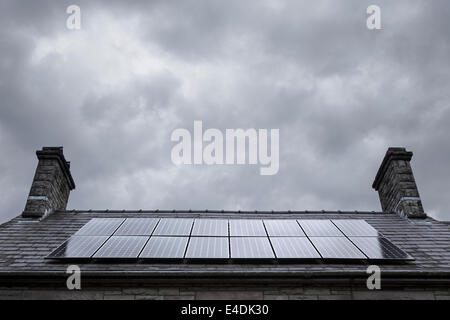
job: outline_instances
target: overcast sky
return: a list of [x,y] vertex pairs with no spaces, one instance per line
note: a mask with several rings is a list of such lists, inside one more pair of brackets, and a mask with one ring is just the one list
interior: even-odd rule
[[[335,1],[228,1],[34,1],[0,0],[0,223],[22,213],[37,163],[35,151],[43,146],[63,146],[66,157],[71,163],[76,189],[71,193],[68,208],[83,209],[203,209],[380,210],[378,194],[370,187],[388,146],[403,146],[414,152],[412,165],[426,213],[435,218],[450,220],[450,65],[450,4],[449,0],[421,1]],[[277,175],[260,176],[258,166],[175,166],[169,157],[174,143],[169,140],[175,128],[193,129],[193,120],[202,120],[204,128],[259,128],[280,130],[280,169]],[[382,30],[367,30],[366,9],[371,3],[381,6]],[[66,7],[72,4],[81,6],[81,30],[75,31],[66,29]]]

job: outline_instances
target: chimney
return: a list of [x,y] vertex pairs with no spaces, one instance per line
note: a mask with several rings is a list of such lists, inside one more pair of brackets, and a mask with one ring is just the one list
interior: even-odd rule
[[388,149],[374,180],[372,187],[378,192],[383,212],[395,212],[403,216],[410,218],[425,218],[426,214],[424,212],[419,194],[410,164],[413,153],[404,148],[392,147]]
[[43,149],[35,152],[39,161],[37,167],[26,204],[25,208],[22,214],[23,217],[34,218],[42,218],[52,213],[56,210],[65,210],[68,200],[70,191],[74,189],[75,185],[70,172],[70,163],[65,160],[62,147],[43,147]]

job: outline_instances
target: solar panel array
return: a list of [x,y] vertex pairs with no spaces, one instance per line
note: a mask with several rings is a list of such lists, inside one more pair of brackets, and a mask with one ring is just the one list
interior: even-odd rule
[[311,220],[305,219],[223,219],[202,218],[198,219],[176,218],[93,218],[71,237],[51,253],[48,258],[61,259],[171,259],[250,260],[305,260],[309,259],[338,260],[412,260],[411,256],[396,246],[364,220],[350,219],[338,219],[334,220],[322,219]]

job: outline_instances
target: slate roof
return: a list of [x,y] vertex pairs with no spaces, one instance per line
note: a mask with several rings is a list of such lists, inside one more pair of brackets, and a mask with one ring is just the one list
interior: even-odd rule
[[[272,218],[301,219],[364,219],[382,233],[396,245],[410,254],[416,260],[409,262],[381,264],[383,278],[398,281],[430,282],[435,281],[450,281],[450,224],[429,218],[423,219],[407,219],[393,213],[373,212],[337,212],[323,211],[319,212],[297,211],[274,212],[236,211],[134,211],[74,211],[59,211],[38,222],[20,216],[0,226],[0,283],[4,283],[24,279],[48,280],[66,277],[66,267],[72,263],[52,261],[44,258],[92,218],[143,217],[179,217],[249,218],[268,219]],[[226,264],[174,263],[140,262],[105,263],[76,262],[80,267],[84,276],[94,281],[102,279],[114,279],[118,281],[130,281],[134,279],[153,281],[194,281],[211,280],[260,282],[267,281],[290,281],[338,279],[342,281],[350,281],[367,277],[366,270],[369,262],[337,263],[316,262],[312,263],[266,263],[252,264],[230,263]]]

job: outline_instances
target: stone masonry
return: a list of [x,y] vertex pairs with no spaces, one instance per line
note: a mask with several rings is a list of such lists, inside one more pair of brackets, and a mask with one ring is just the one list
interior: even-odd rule
[[0,300],[19,299],[35,300],[48,299],[78,299],[101,300],[361,300],[380,299],[403,300],[450,300],[450,289],[446,286],[411,286],[383,287],[379,290],[368,290],[365,286],[347,285],[327,285],[270,286],[226,286],[221,288],[204,286],[138,286],[134,287],[110,286],[83,288],[79,290],[70,290],[62,288],[28,287],[18,287],[12,288],[0,287]]
[[410,218],[422,218],[426,217],[410,164],[413,153],[403,148],[389,148],[386,153],[372,186],[378,192],[383,212],[395,212]]
[[64,210],[67,204],[70,192],[76,187],[70,172],[70,163],[65,160],[62,147],[44,147],[43,149],[36,152],[39,161],[26,204],[25,208],[22,214],[23,217],[34,218],[41,218],[46,216],[56,210]]

